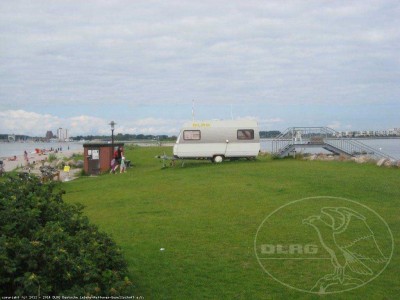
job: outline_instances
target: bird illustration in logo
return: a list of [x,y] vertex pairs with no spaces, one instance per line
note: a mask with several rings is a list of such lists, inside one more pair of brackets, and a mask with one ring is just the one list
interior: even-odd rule
[[317,292],[321,294],[328,293],[337,290],[347,289],[361,285],[374,274],[374,271],[370,268],[371,264],[381,264],[389,260],[382,252],[376,240],[374,233],[366,222],[366,217],[350,208],[344,207],[322,207],[320,215],[313,215],[303,220],[302,223],[312,226],[316,231],[321,244],[330,256],[330,260],[333,266],[334,270],[333,274],[328,274],[319,279],[311,290],[313,292]]

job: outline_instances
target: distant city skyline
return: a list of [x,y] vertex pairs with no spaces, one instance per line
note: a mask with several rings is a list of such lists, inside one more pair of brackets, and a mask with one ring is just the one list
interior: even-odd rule
[[35,1],[0,1],[0,132],[40,136],[50,128],[69,128],[69,135],[105,135],[110,132],[109,123],[113,120],[117,123],[114,133],[177,135],[182,124],[192,119],[192,104],[194,99],[196,120],[242,118],[254,119],[259,122],[261,130],[282,130],[294,126],[327,126],[339,131],[354,130],[386,130],[400,127],[400,2],[393,0],[369,1],[248,1],[232,0],[191,2],[174,0],[164,1],[53,1],[49,0]]

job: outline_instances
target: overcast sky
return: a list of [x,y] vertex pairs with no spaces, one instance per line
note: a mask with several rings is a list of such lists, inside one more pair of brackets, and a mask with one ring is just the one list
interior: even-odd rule
[[199,120],[213,119],[250,118],[257,119],[262,130],[281,130],[293,126],[329,126],[339,130],[385,129],[400,127],[400,1],[278,1],[264,0],[140,1],[68,1],[54,0],[34,1],[2,0],[0,4],[0,133],[43,135],[48,130],[67,127],[71,135],[110,134],[110,120],[117,122],[116,133],[177,134],[182,123],[192,119],[192,101],[195,100],[195,118]]

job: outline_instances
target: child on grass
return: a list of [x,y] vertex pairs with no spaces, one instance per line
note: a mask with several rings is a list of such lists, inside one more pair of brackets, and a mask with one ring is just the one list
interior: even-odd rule
[[125,158],[123,155],[121,159],[120,169],[120,173],[122,173],[126,172],[126,169]]
[[116,160],[114,157],[111,161],[111,165],[110,163],[111,168],[110,173],[115,173],[114,170],[114,169],[116,165]]

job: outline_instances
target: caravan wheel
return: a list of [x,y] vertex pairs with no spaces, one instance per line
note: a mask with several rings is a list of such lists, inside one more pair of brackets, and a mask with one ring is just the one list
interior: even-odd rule
[[214,157],[213,160],[215,163],[221,163],[223,160],[223,156],[218,155]]

